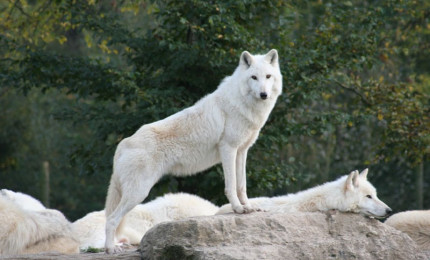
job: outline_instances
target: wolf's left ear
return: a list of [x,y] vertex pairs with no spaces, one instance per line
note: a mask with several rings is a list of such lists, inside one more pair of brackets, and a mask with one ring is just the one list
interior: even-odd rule
[[268,52],[265,56],[265,60],[272,65],[278,64],[278,53],[276,49],[272,49],[272,50]]
[[365,169],[360,173],[360,177],[365,178],[363,179],[367,179],[368,169],[367,167],[366,169]]

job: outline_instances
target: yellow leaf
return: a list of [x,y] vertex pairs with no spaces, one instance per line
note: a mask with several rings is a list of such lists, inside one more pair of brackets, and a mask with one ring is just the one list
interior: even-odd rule
[[350,127],[354,126],[353,125],[353,124],[350,120],[348,123],[349,128]]
[[384,78],[384,76],[380,76],[379,81],[381,84],[383,82]]
[[60,36],[58,39],[58,40],[61,45],[65,43],[67,40],[68,39],[64,36]]
[[85,33],[84,38],[88,48],[91,48],[93,44],[93,42],[89,34],[87,33]]
[[380,122],[383,118],[383,115],[379,113],[378,113],[377,117],[379,121],[380,119]]

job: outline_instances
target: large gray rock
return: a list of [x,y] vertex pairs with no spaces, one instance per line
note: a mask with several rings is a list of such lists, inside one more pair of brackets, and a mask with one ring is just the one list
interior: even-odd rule
[[416,245],[407,235],[376,220],[367,218],[357,214],[350,214],[334,212],[326,213],[298,213],[292,214],[259,212],[245,215],[232,214],[192,218],[187,220],[162,223],[154,227],[147,232],[141,242],[140,248],[143,259],[272,259],[400,259],[430,259],[430,252],[419,252]]

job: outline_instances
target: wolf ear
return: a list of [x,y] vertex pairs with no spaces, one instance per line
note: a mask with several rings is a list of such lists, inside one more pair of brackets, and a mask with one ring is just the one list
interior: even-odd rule
[[265,56],[265,60],[272,65],[274,65],[278,63],[278,53],[276,49],[273,49],[269,51]]
[[356,171],[351,172],[348,176],[345,183],[345,190],[353,190],[353,189],[358,187],[358,178],[359,174],[357,170],[354,170]]
[[249,68],[253,62],[253,58],[251,54],[249,52],[245,51],[243,52],[242,53],[240,59],[240,63],[238,63],[242,66],[246,66],[244,67]]
[[363,170],[360,174],[361,177],[365,179],[367,179],[368,169],[369,168],[367,168]]

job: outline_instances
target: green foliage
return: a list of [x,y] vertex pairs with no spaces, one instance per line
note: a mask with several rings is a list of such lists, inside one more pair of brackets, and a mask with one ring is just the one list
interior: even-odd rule
[[[161,119],[192,104],[215,89],[223,78],[233,72],[241,52],[262,53],[274,48],[278,49],[284,81],[284,91],[261,134],[248,156],[248,192],[250,196],[273,195],[294,191],[337,177],[357,168],[369,167],[377,187],[387,188],[381,192],[394,208],[405,209],[415,206],[405,194],[410,193],[417,165],[428,167],[430,140],[429,106],[430,82],[429,68],[430,6],[426,1],[277,1],[273,0],[221,1],[170,0],[160,1],[32,1],[18,0],[0,4],[0,96],[2,107],[7,113],[0,115],[0,148],[0,176],[2,185],[30,193],[37,197],[40,192],[30,184],[40,182],[39,174],[42,160],[50,161],[56,174],[52,195],[53,206],[62,210],[73,219],[91,210],[102,208],[116,146],[121,139],[132,134],[143,124]],[[218,204],[224,203],[222,171],[219,166],[193,177],[183,178],[166,177],[154,187],[149,198],[171,191],[186,191],[200,195]],[[43,118],[49,118],[52,128],[31,123],[37,116],[29,116],[29,111]],[[430,180],[426,174],[424,181],[426,189]],[[397,198],[389,197],[396,190]],[[36,102],[33,107],[26,102]],[[25,99],[19,93],[27,94]]]
[[97,253],[104,252],[104,249],[102,248],[98,248],[88,247],[87,249],[83,250],[81,250],[81,253]]

